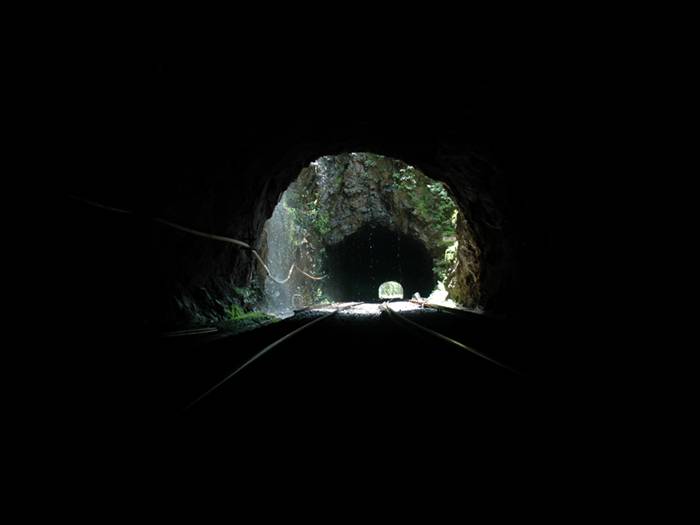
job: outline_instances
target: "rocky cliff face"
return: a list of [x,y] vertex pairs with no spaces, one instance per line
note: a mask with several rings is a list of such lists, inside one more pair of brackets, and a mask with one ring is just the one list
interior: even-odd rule
[[[284,264],[274,266],[283,272],[296,261],[313,270],[323,269],[326,248],[336,245],[369,224],[416,239],[424,245],[433,260],[434,284],[443,280],[453,299],[470,307],[479,304],[479,250],[473,234],[445,186],[428,178],[419,170],[401,161],[369,153],[349,153],[321,158],[302,170],[297,180],[290,185],[265,229],[268,239],[272,239],[271,234],[284,223],[285,235],[274,234],[274,243],[266,242],[268,260],[276,263],[283,253]],[[308,303],[320,297],[321,284],[296,275],[284,288],[265,278],[265,289],[277,299],[281,294],[287,302],[291,290],[298,295],[298,301]]]

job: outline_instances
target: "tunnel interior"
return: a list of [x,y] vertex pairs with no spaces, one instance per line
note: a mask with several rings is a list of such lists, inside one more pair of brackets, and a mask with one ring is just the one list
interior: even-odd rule
[[[367,151],[405,162],[448,187],[464,218],[465,253],[457,253],[460,266],[454,280],[484,312],[483,320],[502,319],[492,345],[525,355],[534,368],[551,355],[589,355],[561,350],[575,339],[568,328],[569,310],[590,297],[599,297],[607,290],[578,288],[579,277],[589,277],[592,269],[605,267],[601,260],[578,273],[568,266],[585,253],[605,254],[582,241],[572,253],[559,250],[559,242],[579,239],[567,223],[570,200],[589,184],[591,173],[572,173],[590,151],[576,157],[563,155],[569,142],[590,143],[591,136],[571,137],[543,118],[540,91],[522,97],[522,79],[487,79],[480,83],[461,72],[451,97],[446,95],[436,76],[417,74],[441,89],[438,96],[424,96],[410,80],[398,86],[386,82],[386,68],[369,83],[375,103],[354,102],[359,82],[347,82],[347,68],[337,68],[339,81],[309,82],[306,67],[302,78],[285,78],[285,86],[299,86],[289,98],[251,94],[232,97],[233,89],[259,77],[241,71],[227,72],[221,63],[207,70],[177,62],[170,68],[124,68],[120,76],[110,70],[104,80],[119,76],[133,81],[134,90],[110,89],[89,109],[104,126],[85,125],[86,137],[60,156],[60,177],[50,171],[61,212],[46,223],[60,240],[56,269],[44,254],[34,282],[61,281],[61,291],[48,305],[61,325],[59,346],[70,349],[72,359],[54,375],[95,401],[81,417],[103,412],[110,399],[121,408],[128,387],[132,408],[151,398],[159,403],[160,389],[145,372],[160,370],[173,357],[170,348],[151,353],[153,340],[184,344],[193,335],[167,339],[162,335],[193,327],[220,327],[235,306],[250,311],[257,306],[251,284],[261,272],[259,260],[239,243],[254,247],[267,263],[262,232],[281,195],[307,166],[321,157]],[[402,283],[406,296],[429,293],[434,282],[433,270],[423,245],[387,229],[354,231],[336,244],[324,242],[328,234],[319,229],[319,251],[271,269],[274,276],[285,280],[292,262],[311,275],[329,274],[328,286],[335,286],[338,298],[377,301],[377,287],[388,279]],[[472,332],[470,324],[456,316],[458,325],[453,334],[458,341]],[[345,341],[318,336],[318,344],[331,349]],[[365,204],[376,192],[359,193],[358,208],[379,209]],[[236,240],[237,244],[191,234],[192,230]],[[46,311],[45,294],[36,294],[36,310]],[[376,87],[391,87],[391,97],[375,97]],[[513,334],[513,346],[496,340],[501,333]],[[136,373],[143,371],[143,389],[133,388]],[[580,222],[594,216],[587,201]],[[318,255],[324,246],[329,250],[325,266]],[[184,226],[187,230],[172,228],[154,218]],[[338,217],[339,228],[355,219]],[[57,354],[55,341],[45,353]],[[300,282],[304,277],[296,271],[291,279]],[[264,347],[257,339],[250,352]],[[284,320],[271,326],[281,332]],[[221,374],[234,369],[228,362]],[[188,365],[191,353],[180,358]]]
[[338,300],[347,301],[378,301],[378,287],[384,282],[392,280],[400,283],[407,294],[419,293],[427,297],[436,282],[432,266],[432,259],[424,244],[411,237],[376,224],[369,224],[347,237],[337,244],[327,247],[328,293]]
[[[113,66],[138,87],[120,106],[103,107],[101,117],[115,140],[105,140],[94,134],[80,155],[80,169],[71,168],[60,193],[62,252],[68,254],[60,270],[70,287],[71,307],[64,309],[91,323],[97,333],[116,330],[152,334],[194,326],[209,326],[226,320],[233,303],[249,311],[257,306],[253,284],[261,266],[250,250],[190,234],[151,220],[156,217],[195,230],[233,239],[256,248],[265,261],[263,229],[283,193],[306,166],[324,156],[356,152],[371,152],[407,162],[434,180],[446,184],[465,219],[459,264],[453,280],[462,296],[454,299],[461,304],[518,320],[552,303],[543,287],[549,282],[554,263],[545,255],[553,222],[552,203],[563,201],[556,184],[562,184],[561,163],[547,161],[556,150],[531,127],[539,118],[534,105],[512,96],[513,83],[462,77],[451,92],[425,98],[412,82],[390,90],[389,97],[375,96],[380,82],[372,82],[373,104],[355,96],[357,87],[343,82],[307,83],[302,76],[289,83],[298,89],[289,99],[271,97],[259,106],[241,100],[263,100],[256,88],[240,99],[229,96],[247,75],[200,59],[194,62],[179,59],[155,68],[109,65],[104,78],[113,78]],[[323,258],[314,256],[297,260],[300,269],[321,276],[326,268],[310,264]],[[135,213],[122,214],[84,205],[67,194]],[[386,275],[402,283],[407,296],[421,289],[400,276]],[[274,275],[285,279],[291,264],[281,265]],[[129,137],[129,147],[115,147],[123,137]],[[372,298],[381,276],[372,278]],[[401,255],[405,274],[408,257]],[[298,271],[290,279],[301,281]]]

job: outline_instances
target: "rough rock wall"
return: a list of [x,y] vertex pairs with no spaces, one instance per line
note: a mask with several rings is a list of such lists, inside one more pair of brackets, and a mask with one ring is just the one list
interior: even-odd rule
[[[453,215],[456,211],[455,205],[442,184],[437,183],[403,161],[369,153],[346,153],[338,155],[322,157],[301,171],[299,178],[289,188],[286,199],[300,214],[299,221],[307,224],[301,233],[303,237],[298,254],[310,263],[323,257],[325,247],[335,245],[367,224],[375,224],[417,239],[427,248],[433,258],[436,273],[447,273],[448,290],[453,298],[466,305],[475,306],[479,303],[479,250],[471,229],[465,223],[463,214]],[[315,283],[297,279],[294,284],[304,297],[314,297]],[[452,260],[445,261],[445,251],[457,240]]]
[[[301,174],[300,179],[301,184],[320,184],[323,178],[329,179],[321,187],[319,204],[323,213],[329,215],[330,227],[326,242],[331,245],[337,243],[366,224],[375,223],[417,238],[422,241],[436,257],[442,252],[444,243],[440,231],[433,222],[420,215],[418,211],[412,207],[407,191],[394,180],[394,176],[408,167],[404,162],[390,158],[369,154],[342,154],[337,156],[321,158],[315,165]],[[426,193],[426,183],[431,182],[416,169],[416,174],[419,178],[417,186],[413,191]]]
[[471,231],[465,238],[474,240],[469,246],[470,257],[476,257],[480,262],[480,273],[477,279],[468,271],[469,264],[461,264],[455,276],[455,281],[478,280],[479,304],[487,310],[497,311],[502,299],[497,299],[509,285],[514,257],[514,244],[509,238],[509,225],[503,210],[507,208],[505,197],[506,191],[500,174],[490,163],[480,156],[461,153],[443,153],[437,157],[435,165],[427,173],[440,173],[440,179],[448,183],[465,218],[463,226]]
[[[317,268],[317,252],[324,243],[335,244],[369,222],[375,222],[419,239],[432,249],[434,257],[442,257],[446,243],[406,203],[410,201],[395,186],[391,175],[407,165],[388,157],[377,157],[375,162],[366,163],[367,158],[346,153],[327,157],[324,162],[310,167],[307,154],[295,159],[280,159],[278,165],[266,168],[277,176],[266,179],[247,178],[247,187],[232,188],[228,181],[222,178],[199,197],[190,195],[186,207],[174,208],[167,216],[182,218],[189,226],[251,242],[263,255],[265,251],[264,223],[269,218],[283,191],[296,181],[299,191],[318,191],[314,186],[319,178],[334,178],[338,185],[324,184],[326,192],[321,194],[320,209],[328,213],[329,229],[326,240],[310,235],[297,258],[305,268]],[[460,247],[456,254],[457,264],[445,282],[452,297],[463,304],[490,309],[502,285],[510,263],[509,249],[503,238],[502,216],[492,197],[494,172],[485,164],[459,156],[444,156],[437,165],[415,166],[418,170],[446,183],[461,213],[456,227]],[[175,231],[159,231],[157,240],[161,245],[158,250],[166,274],[161,276],[164,286],[176,286],[163,296],[168,303],[160,307],[175,324],[194,322],[207,323],[225,318],[231,302],[251,306],[260,300],[265,275],[249,252],[232,246],[195,238]],[[302,288],[312,288],[303,277],[296,275],[291,278]],[[173,258],[190,263],[173,265],[166,260]],[[362,178],[369,173],[368,181]]]

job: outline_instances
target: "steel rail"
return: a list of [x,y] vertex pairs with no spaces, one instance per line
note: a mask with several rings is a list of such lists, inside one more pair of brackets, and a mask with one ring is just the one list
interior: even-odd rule
[[458,316],[466,317],[473,316],[478,316],[481,318],[492,320],[497,320],[501,317],[490,313],[478,312],[463,308],[446,306],[442,304],[429,302],[428,300],[423,300],[409,299],[410,303],[418,305],[423,308],[430,308]]
[[205,328],[193,329],[189,329],[160,333],[161,337],[176,337],[194,335],[198,335],[214,333],[218,331],[218,328],[214,327],[209,327]]
[[201,395],[185,407],[185,411],[189,410],[209,395],[252,363],[277,346],[286,341],[295,335],[317,323],[334,315],[343,310],[362,304],[364,303],[354,303],[337,308],[333,311],[319,317],[305,324],[273,342],[238,367],[232,372]]
[[400,314],[391,308],[388,302],[384,302],[381,307],[385,311],[388,313],[390,318],[396,322],[397,319],[402,321],[441,340],[451,344],[459,348],[477,356],[491,363],[518,375],[521,375],[520,372],[458,341],[438,332],[413,321]]

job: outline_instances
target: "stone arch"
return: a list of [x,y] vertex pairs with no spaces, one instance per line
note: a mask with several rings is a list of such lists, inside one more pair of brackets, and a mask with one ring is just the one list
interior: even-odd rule
[[[512,287],[515,258],[508,231],[507,201],[499,170],[483,155],[471,150],[468,146],[453,147],[438,143],[413,147],[414,141],[398,136],[395,141],[388,142],[385,135],[378,137],[368,132],[363,139],[356,136],[368,130],[356,130],[341,140],[331,135],[304,142],[297,137],[284,139],[248,153],[256,161],[246,161],[239,170],[229,162],[214,163],[208,158],[187,159],[184,165],[210,175],[205,179],[187,178],[180,197],[173,196],[160,209],[161,216],[174,218],[194,228],[226,235],[243,240],[262,250],[262,230],[283,192],[305,166],[322,156],[359,151],[364,151],[402,160],[418,168],[427,176],[447,185],[466,221],[480,261],[479,280],[469,273],[459,277],[478,289],[478,304],[490,312],[509,308],[506,297]],[[214,319],[223,314],[222,305],[236,295],[235,289],[249,285],[254,277],[256,262],[249,252],[201,240],[184,238],[175,232],[164,232],[158,236],[156,249],[162,260],[170,258],[180,261],[176,267],[164,263],[157,274],[160,285],[158,313],[172,320],[191,318],[194,313],[199,320]]]
[[[480,251],[472,233],[447,186],[426,176],[418,169],[400,160],[364,152],[321,157],[303,168],[281,197],[270,220],[266,222],[260,248],[269,267],[274,267],[277,274],[284,275],[293,264],[298,263],[317,272],[328,273],[323,267],[327,253],[334,256],[329,258],[330,269],[337,270],[337,276],[353,275],[367,287],[359,293],[360,282],[328,284],[324,289],[331,292],[334,300],[366,300],[377,299],[370,290],[384,279],[398,278],[400,273],[379,276],[379,272],[386,266],[387,271],[399,272],[402,265],[409,271],[422,267],[408,282],[411,293],[429,294],[439,281],[446,285],[453,299],[472,307],[479,304]],[[278,284],[266,274],[267,270],[259,265],[258,279],[265,284],[265,303],[270,311],[283,311],[292,288],[307,297],[309,303],[323,295],[320,284],[295,274],[283,284]],[[343,250],[334,246],[347,240],[349,245],[355,245],[355,251],[338,256]],[[367,249],[374,230],[384,240],[375,243],[375,252]],[[346,267],[346,260],[363,253],[354,267]],[[425,263],[426,250],[433,264]],[[392,245],[396,250],[391,254],[385,249]],[[394,257],[393,263],[381,257]],[[332,271],[329,280],[337,278]]]

